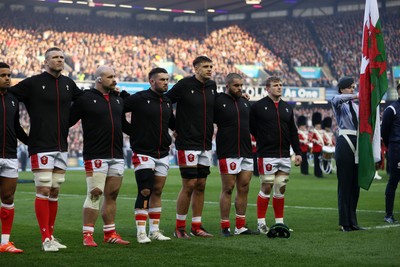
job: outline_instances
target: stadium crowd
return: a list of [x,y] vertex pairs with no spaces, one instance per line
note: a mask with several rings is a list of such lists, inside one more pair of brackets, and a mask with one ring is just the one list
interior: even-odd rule
[[[231,22],[210,24],[210,32],[208,36],[196,23],[174,23],[172,28],[171,24],[156,22],[134,22],[136,27],[132,27],[132,21],[127,19],[80,15],[41,16],[41,14],[31,14],[29,10],[8,12],[4,7],[0,11],[0,60],[7,62],[12,66],[13,78],[25,78],[42,71],[43,53],[48,46],[57,46],[66,51],[66,71],[70,77],[76,80],[93,80],[93,74],[97,66],[106,64],[116,66],[117,81],[146,82],[148,70],[164,62],[173,62],[188,75],[192,75],[191,61],[197,54],[206,54],[214,59],[215,64],[214,79],[217,83],[223,83],[225,76],[231,72],[240,72],[235,68],[235,64],[261,65],[267,74],[281,76],[284,84],[290,86],[318,86],[331,87],[342,75],[353,75],[359,72],[359,50],[361,46],[362,20],[362,12],[325,17],[268,20],[264,21],[248,21],[239,26]],[[400,54],[396,46],[400,33],[396,25],[400,25],[400,19],[397,13],[388,13],[382,16],[387,50],[389,75],[392,66],[400,65]],[[331,72],[331,76],[327,75],[318,80],[308,81],[299,76],[293,68],[299,66],[319,66]],[[69,142],[71,156],[81,156],[82,152],[81,128],[78,124],[70,129]],[[321,108],[301,109],[296,108],[296,116],[305,115],[311,122],[311,114]],[[29,119],[25,110],[21,108],[21,123],[26,130],[29,126]],[[262,83],[262,79],[253,79],[248,77],[243,81],[249,85]],[[175,82],[184,76],[180,73],[173,73],[170,81]],[[328,108],[320,110],[324,116],[333,116]]]

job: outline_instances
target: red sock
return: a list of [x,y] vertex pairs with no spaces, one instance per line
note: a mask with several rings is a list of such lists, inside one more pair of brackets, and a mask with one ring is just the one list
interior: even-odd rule
[[264,197],[259,194],[258,193],[257,202],[257,218],[260,219],[265,219],[266,214],[269,202],[270,197]]
[[10,235],[12,227],[14,216],[14,207],[12,204],[12,207],[7,207],[2,206],[0,210],[0,214],[2,226],[2,232],[0,233]]
[[44,198],[36,197],[35,202],[35,211],[37,219],[41,233],[42,237],[42,243],[45,239],[46,238],[50,238],[49,225],[49,203],[48,198]]
[[283,196],[278,198],[277,197],[273,197],[273,205],[275,217],[275,219],[279,219],[284,217],[284,198]]
[[230,221],[228,220],[222,220],[220,221],[221,227],[221,229],[228,228],[230,228]]
[[245,226],[246,222],[246,218],[245,215],[240,215],[236,214],[236,228],[239,229]]
[[176,226],[177,230],[179,228],[186,228],[186,220],[184,220],[176,219]]
[[54,226],[57,214],[58,208],[58,200],[50,199],[49,200],[49,229],[50,235],[53,235],[54,230]]
[[194,231],[196,229],[200,229],[200,228],[202,224],[201,222],[193,222],[192,220],[191,227]]

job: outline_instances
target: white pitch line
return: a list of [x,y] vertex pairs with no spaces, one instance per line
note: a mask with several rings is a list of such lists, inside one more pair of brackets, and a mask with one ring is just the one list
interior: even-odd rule
[[[339,210],[337,208],[325,207],[319,207],[297,206],[289,206],[285,205],[285,208],[302,209],[312,210],[331,211],[335,211]],[[59,194],[60,197],[84,198],[85,196],[86,195],[72,194]],[[358,209],[357,211],[359,212],[374,213],[380,213],[384,214],[385,212],[384,211],[376,210],[362,210]],[[136,200],[136,198],[127,196],[125,195],[121,195],[117,197],[120,199],[131,200]],[[219,202],[209,201],[205,201],[204,203],[206,204],[215,205],[219,205]],[[176,202],[176,199],[162,199],[163,202]],[[28,199],[17,199],[17,201],[31,201],[32,199],[30,198]],[[33,195],[36,194],[33,192],[18,192],[21,193]],[[257,205],[249,202],[248,206],[252,206],[254,207]]]

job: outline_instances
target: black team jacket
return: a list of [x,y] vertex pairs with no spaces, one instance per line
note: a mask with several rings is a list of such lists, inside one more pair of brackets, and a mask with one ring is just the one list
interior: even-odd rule
[[169,133],[168,128],[174,131],[174,120],[172,104],[169,98],[164,95],[159,95],[150,89],[144,91],[138,92],[124,99],[124,112],[132,112],[131,117],[130,142],[132,150],[134,153],[147,155],[159,159],[168,156],[172,138]]
[[216,99],[214,113],[214,121],[218,127],[218,131],[216,137],[216,148],[218,159],[229,158],[237,158],[241,157],[248,158],[252,158],[252,152],[250,130],[249,126],[250,114],[250,103],[242,97],[237,99],[225,93],[219,95]]
[[27,109],[30,119],[30,127],[28,147],[30,156],[42,152],[50,152],[57,151],[66,152],[68,148],[67,144],[67,140],[69,128],[69,110],[72,102],[82,94],[82,90],[80,90],[72,79],[62,75],[57,78],[46,72],[25,79],[8,90],[17,97],[19,101],[23,102]]
[[177,103],[176,108],[176,129],[177,135],[175,143],[177,150],[211,150],[212,145],[211,145],[214,129],[213,124],[214,106],[215,98],[217,94],[215,81],[209,80],[205,83],[200,82],[193,76],[184,78],[179,81],[166,93],[167,97],[171,99],[172,103]]
[[19,121],[19,103],[17,99],[12,94],[8,93],[0,93],[0,114],[3,114],[0,117],[0,158],[17,159],[17,138],[21,141],[26,144],[28,143],[28,137],[22,128]]
[[292,107],[289,104],[282,100],[279,101],[278,108],[276,108],[275,104],[270,97],[266,96],[255,103],[251,106],[250,117],[250,133],[256,138],[257,144],[257,151],[258,157],[283,158],[290,157],[290,144],[297,155],[301,155],[298,136],[298,131],[294,121],[294,116]]
[[70,111],[70,126],[74,125],[81,119],[83,134],[83,141],[84,145],[83,150],[83,154],[84,160],[101,159],[109,159],[114,158],[119,159],[123,159],[123,131],[122,126],[123,104],[123,99],[112,93],[109,94],[109,101],[107,101],[103,94],[96,89],[92,88],[92,89],[85,91],[83,95],[74,102]]

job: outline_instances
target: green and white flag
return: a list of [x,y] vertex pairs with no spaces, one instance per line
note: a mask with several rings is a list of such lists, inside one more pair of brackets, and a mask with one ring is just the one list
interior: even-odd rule
[[388,85],[386,69],[386,55],[377,0],[366,0],[363,26],[362,49],[362,55],[360,75],[359,96],[359,124],[358,147],[358,158],[359,162],[358,171],[358,181],[361,188],[368,190],[373,180],[375,172],[375,162],[380,161],[380,130],[379,105],[382,98],[386,92]]

